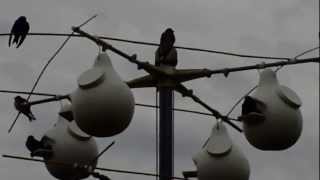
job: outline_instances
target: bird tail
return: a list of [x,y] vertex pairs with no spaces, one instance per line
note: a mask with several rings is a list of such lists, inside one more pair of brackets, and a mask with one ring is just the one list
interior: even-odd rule
[[13,40],[12,44],[18,44],[20,36],[19,35],[15,35]]
[[29,113],[27,117],[29,118],[29,122],[30,121],[36,120],[35,116],[31,113]]
[[19,41],[19,43],[18,43],[16,48],[19,48],[24,41],[26,37],[26,33],[25,35],[22,35]]
[[12,34],[11,32],[10,34],[8,44],[9,48],[11,46]]

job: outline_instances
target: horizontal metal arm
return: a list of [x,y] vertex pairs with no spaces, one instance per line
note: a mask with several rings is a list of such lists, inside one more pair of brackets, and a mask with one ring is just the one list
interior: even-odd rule
[[314,57],[316,58],[311,58],[296,60],[281,61],[272,63],[262,63],[254,65],[229,68],[225,68],[213,70],[207,69],[200,69],[180,70],[176,70],[176,72],[175,76],[182,82],[194,79],[206,77],[210,77],[214,74],[223,74],[227,77],[231,72],[245,71],[247,70],[262,69],[270,67],[284,66],[289,65],[299,64],[308,63],[320,63],[320,61],[319,57]]
[[282,61],[271,63],[262,63],[254,65],[248,66],[237,67],[231,68],[218,69],[214,70],[210,70],[210,71],[208,74],[212,75],[221,73],[226,75],[230,73],[231,72],[243,71],[257,69],[262,69],[270,67],[282,66],[289,65],[299,64],[308,63],[315,62],[313,63],[318,63],[320,62],[320,58],[318,57],[314,57],[316,58],[311,58],[296,60]]

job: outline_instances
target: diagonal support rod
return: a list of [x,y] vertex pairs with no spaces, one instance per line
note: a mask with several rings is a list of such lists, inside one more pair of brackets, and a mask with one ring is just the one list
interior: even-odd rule
[[115,141],[111,141],[113,142],[111,143],[102,151],[93,159],[92,160],[90,164],[95,162],[109,149],[115,144]]
[[89,39],[93,41],[98,45],[103,47],[103,49],[108,49],[121,56],[126,59],[130,62],[136,64],[138,67],[138,69],[143,69],[147,72],[151,74],[156,74],[164,76],[166,76],[166,74],[162,71],[157,68],[153,65],[152,65],[148,62],[142,62],[137,60],[137,55],[135,54],[131,56],[114,47],[110,44],[92,35],[81,30],[80,28],[76,27],[72,27],[72,30]]
[[228,124],[240,132],[244,131],[243,130],[237,126],[237,125],[230,121],[228,117],[227,116],[223,116],[221,113],[216,110],[212,108],[204,102],[199,98],[193,94],[193,91],[188,89],[184,86],[181,84],[180,84],[174,89],[177,91],[183,95],[181,96],[185,96],[189,97],[212,113],[215,118],[220,119]]

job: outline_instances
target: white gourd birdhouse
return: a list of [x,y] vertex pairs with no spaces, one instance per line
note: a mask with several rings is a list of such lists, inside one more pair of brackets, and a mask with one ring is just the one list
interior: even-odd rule
[[93,136],[100,137],[109,137],[120,133],[128,127],[131,121],[134,111],[134,97],[128,85],[122,81],[120,77],[113,68],[109,56],[105,53],[100,53],[96,59],[93,67],[80,75],[78,79],[78,87],[76,91],[71,94],[71,96],[73,107],[73,114],[76,122],[80,129]]
[[261,150],[283,150],[288,148],[295,144],[301,134],[302,128],[302,116],[299,108],[302,104],[301,101],[294,91],[287,87],[279,84],[275,72],[270,69],[266,69],[260,73],[260,78],[258,86],[254,93],[249,97],[247,97],[242,107],[242,114],[241,118],[243,122],[245,135],[250,144]]
[[[96,142],[94,138],[80,130],[76,125],[75,121],[69,122],[60,116],[59,115],[59,119],[55,126],[46,133],[45,136],[48,139],[46,143],[48,143],[52,148],[53,154],[47,158],[44,159],[47,169],[51,175],[58,179],[64,180],[77,179],[82,179],[87,177],[91,174],[89,172],[96,167],[97,163],[95,159],[98,154],[98,150]],[[66,106],[71,108],[71,106],[67,104],[62,108],[60,112],[67,110]],[[88,167],[80,169],[75,167],[79,167],[83,166]]]
[[211,135],[208,141],[203,150],[194,156],[193,160],[197,168],[197,175],[199,180],[213,180],[217,179],[226,180],[249,180],[250,172],[249,162],[241,151],[237,146],[233,144],[227,132],[227,130],[223,123],[217,123],[213,128]]

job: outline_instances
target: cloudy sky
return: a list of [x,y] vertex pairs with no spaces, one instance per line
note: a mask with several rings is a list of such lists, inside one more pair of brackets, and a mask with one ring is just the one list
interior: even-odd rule
[[[2,0],[0,8],[0,33],[8,33],[14,20],[21,15],[26,16],[31,26],[31,32],[46,32],[69,33],[71,26],[79,24],[97,12],[100,16],[82,29],[95,34],[142,41],[159,42],[160,33],[167,27],[173,27],[176,35],[176,45],[269,56],[293,57],[305,50],[319,45],[318,37],[319,27],[319,1],[315,0],[232,0],[228,1],[190,0],[133,0],[129,1],[119,0],[64,1],[34,0],[25,1],[11,0]],[[242,150],[249,160],[251,168],[251,180],[310,180],[319,179],[319,67],[315,64],[286,66],[278,74],[279,82],[294,89],[303,101],[301,109],[304,120],[302,136],[294,146],[287,150],[279,152],[264,152],[251,147],[242,134],[228,128],[233,140]],[[116,145],[99,160],[99,167],[155,172],[155,111],[137,107],[131,125],[124,133],[110,138],[97,139],[100,149],[116,139]],[[8,37],[0,37],[0,89],[23,90],[29,91],[41,68],[65,38],[38,37],[28,37],[20,49],[8,48]],[[71,40],[57,57],[41,80],[36,91],[63,94],[72,92],[76,87],[76,78],[84,71],[90,67],[98,51],[97,47],[88,40],[75,38]],[[39,138],[48,130],[57,119],[58,102],[34,107],[33,110],[39,121],[29,123],[25,117],[20,118],[11,134],[7,134],[7,130],[16,113],[12,103],[14,95],[0,94],[0,129],[1,154],[29,155],[24,145],[27,136],[32,134]],[[197,95],[210,105],[223,113],[227,113],[237,99],[258,83],[258,71],[232,72],[227,79],[222,75],[216,75],[209,79],[201,79],[186,83],[187,87],[192,88]],[[215,119],[204,116],[175,112],[175,176],[181,176],[181,171],[195,169],[192,159],[193,155],[200,151],[201,146],[209,135]],[[208,68],[213,69],[254,64],[264,62],[274,62],[271,60],[238,58],[205,53],[178,50],[179,61],[178,68]],[[42,164],[1,158],[0,163],[0,175],[2,180],[36,180],[53,179]],[[145,73],[113,53],[109,53],[115,69],[125,81]],[[154,61],[155,47],[140,46],[110,41],[113,45],[130,54],[137,53],[140,60]],[[151,104],[155,103],[154,89],[133,90],[136,102]],[[191,101],[175,94],[176,107],[202,111],[206,111]],[[115,180],[148,180],[154,178],[134,175],[106,173]],[[318,50],[303,57],[313,57],[319,55]],[[239,115],[240,107],[231,114],[235,117]]]

